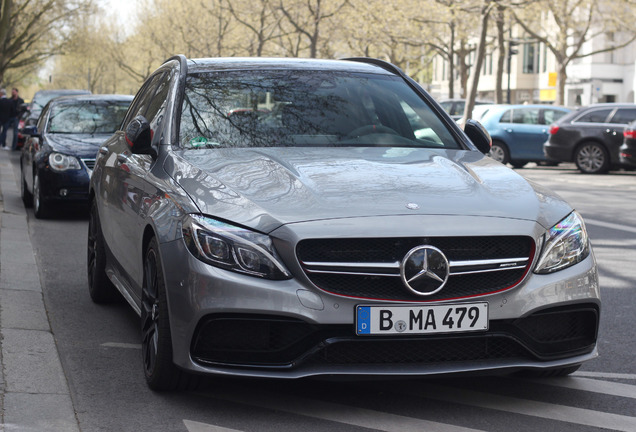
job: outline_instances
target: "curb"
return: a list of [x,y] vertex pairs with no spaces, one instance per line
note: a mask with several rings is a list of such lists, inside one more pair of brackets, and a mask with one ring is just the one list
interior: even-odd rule
[[54,336],[51,330],[44,302],[38,268],[30,238],[26,211],[22,203],[18,186],[19,181],[13,168],[13,161],[19,157],[18,152],[0,152],[0,367],[0,431],[14,431],[75,432],[80,430],[66,378],[61,363]]

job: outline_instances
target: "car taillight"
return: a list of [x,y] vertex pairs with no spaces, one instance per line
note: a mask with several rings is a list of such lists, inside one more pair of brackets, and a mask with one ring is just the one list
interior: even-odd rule
[[631,139],[636,139],[636,130],[632,129],[627,129],[623,131],[624,137],[624,138]]
[[550,126],[549,131],[550,134],[553,135],[557,133],[559,129],[559,126],[554,124]]

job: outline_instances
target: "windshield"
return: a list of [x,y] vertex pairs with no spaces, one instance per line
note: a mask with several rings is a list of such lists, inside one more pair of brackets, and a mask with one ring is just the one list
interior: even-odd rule
[[47,131],[53,133],[88,134],[112,134],[118,129],[127,111],[130,101],[82,101],[71,104],[67,103],[54,105],[51,108],[51,113],[48,120]]
[[241,71],[192,74],[187,78],[180,125],[180,145],[185,148],[302,146],[364,146],[461,148],[448,129],[420,96],[398,77],[382,75],[320,71],[293,71]]

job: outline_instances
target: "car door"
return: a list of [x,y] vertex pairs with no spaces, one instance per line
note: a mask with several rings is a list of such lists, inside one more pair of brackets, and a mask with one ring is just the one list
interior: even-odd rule
[[542,159],[543,151],[542,145],[544,141],[540,138],[541,134],[541,127],[539,124],[539,108],[515,108],[503,115],[501,119],[501,126],[505,141],[508,146],[511,160],[531,160]]
[[40,117],[36,127],[39,137],[30,136],[25,142],[21,153],[22,163],[23,175],[27,190],[31,193],[33,193],[34,175],[35,174],[34,167],[36,160],[36,155],[42,146],[45,138],[45,128],[48,118],[49,110],[45,109]]
[[623,132],[626,126],[633,121],[636,120],[636,107],[633,108],[617,108],[610,117],[609,122],[606,126],[603,132],[604,140],[607,144],[610,157],[612,163],[619,163],[619,148],[623,142]]
[[147,180],[148,173],[154,168],[155,160],[152,156],[132,153],[126,139],[124,131],[128,123],[138,115],[143,115],[150,123],[152,140],[159,140],[162,135],[160,131],[167,120],[165,114],[174,74],[167,70],[162,70],[149,78],[134,100],[123,124],[122,130],[104,152],[107,159],[103,175],[108,177],[111,183],[108,195],[103,197],[103,209],[100,209],[100,214],[109,219],[107,223],[102,223],[104,238],[117,262],[118,269],[129,283],[134,295],[139,299],[143,274],[142,265],[143,229],[145,225],[147,202],[158,193],[157,188],[149,184]]

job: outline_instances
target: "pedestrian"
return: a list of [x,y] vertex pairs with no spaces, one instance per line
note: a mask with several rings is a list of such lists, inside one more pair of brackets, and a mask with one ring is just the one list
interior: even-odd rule
[[[14,87],[12,90],[12,94],[10,100],[12,104],[11,116],[8,123],[10,128],[13,129],[13,133],[12,142],[10,148],[13,150],[17,150],[18,136],[19,119],[24,109],[24,101],[19,95],[18,89]],[[5,133],[3,127],[3,134]]]
[[0,91],[0,130],[1,128],[0,137],[0,146],[6,150],[10,150],[5,145],[7,130],[9,127],[12,111],[12,104],[11,100],[6,97],[6,91],[3,87]]

